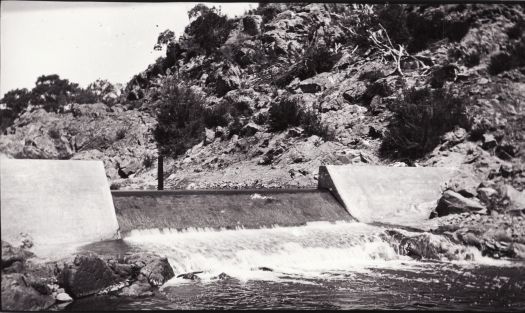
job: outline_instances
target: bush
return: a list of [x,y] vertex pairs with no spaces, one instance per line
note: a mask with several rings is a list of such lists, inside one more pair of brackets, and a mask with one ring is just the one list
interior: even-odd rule
[[320,73],[330,71],[337,61],[339,56],[335,54],[324,44],[311,44],[306,48],[305,52],[298,62],[293,65],[290,70],[286,71],[284,74],[277,78],[275,82],[278,87],[284,87],[297,77],[302,80],[312,77]]
[[300,122],[300,116],[301,110],[299,105],[297,102],[290,99],[285,98],[280,101],[272,103],[272,104],[269,110],[269,127],[270,131],[280,131],[284,130],[290,126],[298,126]]
[[164,92],[164,98],[161,100],[157,109],[157,125],[153,133],[158,145],[159,150],[162,155],[167,155],[175,157],[184,153],[190,148],[199,142],[204,139],[204,115],[205,109],[203,105],[204,99],[199,95],[193,92],[189,87],[182,85],[177,85],[172,82],[166,84]]
[[60,133],[58,129],[54,128],[50,128],[48,131],[48,135],[53,139],[59,139],[60,137]]
[[124,138],[125,138],[127,131],[127,129],[125,128],[121,128],[117,130],[116,135],[116,140],[120,140]]
[[525,29],[525,20],[521,20],[517,22],[513,25],[513,26],[507,29],[506,32],[510,40],[511,39],[519,39],[523,33]]
[[207,54],[214,52],[226,41],[230,32],[233,27],[233,22],[224,15],[221,14],[220,11],[214,8],[208,8],[202,5],[197,5],[196,7],[188,12],[190,19],[195,17],[197,18],[186,27],[185,32],[191,39],[191,43],[194,44],[201,49]]
[[326,125],[322,123],[318,110],[312,109],[301,112],[301,124],[303,127],[305,134],[309,136],[316,135],[326,140],[333,140],[335,136],[332,130]]
[[148,154],[146,154],[144,158],[142,163],[145,168],[151,168],[153,165],[155,161],[155,159],[152,155]]
[[523,36],[520,41],[513,44],[510,48],[508,52],[499,53],[491,57],[489,66],[488,70],[491,75],[496,75],[502,72],[510,70],[518,67],[525,66],[525,36]]
[[121,186],[119,183],[115,182],[112,182],[114,183],[111,183],[110,188],[110,190],[118,190],[122,187]]
[[422,157],[426,153],[432,151],[440,142],[440,137],[445,133],[451,130],[457,125],[468,130],[470,129],[471,122],[466,113],[466,106],[469,101],[466,97],[461,98],[453,96],[450,92],[440,89],[433,91],[429,88],[415,89],[404,90],[402,99],[395,100],[389,108],[394,112],[393,120],[391,121],[381,146],[380,152],[384,156],[390,156],[396,158],[405,157],[411,159]]
[[332,140],[335,136],[328,126],[324,125],[321,120],[318,109],[314,108],[305,110],[295,101],[289,98],[285,98],[280,101],[272,104],[269,110],[269,114],[268,118],[270,131],[276,132],[284,130],[291,126],[302,126],[306,135],[310,136],[315,135],[319,136],[327,140]]

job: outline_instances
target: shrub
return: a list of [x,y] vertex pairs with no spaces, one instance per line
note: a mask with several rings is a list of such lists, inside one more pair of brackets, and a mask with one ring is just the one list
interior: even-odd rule
[[162,155],[169,155],[175,157],[182,154],[187,150],[199,142],[204,139],[204,115],[205,109],[202,104],[204,100],[201,96],[193,92],[189,87],[182,85],[177,85],[172,82],[168,82],[165,87],[164,94],[164,98],[161,100],[157,109],[157,125],[153,132],[155,138],[157,142],[159,150]]
[[488,70],[491,75],[496,75],[502,72],[510,70],[512,67],[512,58],[510,54],[506,53],[499,53],[491,57],[489,65]]
[[127,129],[125,128],[121,128],[117,130],[116,135],[116,140],[120,140],[124,138],[125,138],[127,131]]
[[517,22],[512,26],[506,30],[507,36],[508,34],[509,39],[519,39],[525,29],[525,20],[521,20]]
[[152,155],[148,154],[146,154],[144,158],[142,163],[145,168],[151,168],[153,166],[155,159]]
[[315,135],[319,136],[327,140],[331,140],[335,137],[333,133],[329,128],[329,127],[323,124],[319,112],[315,107],[306,110],[300,107],[300,105],[295,101],[289,98],[285,98],[280,101],[272,104],[269,110],[269,114],[268,118],[270,131],[276,132],[284,130],[291,126],[302,126],[306,135],[310,136]]
[[293,65],[290,70],[287,71],[275,80],[276,85],[282,88],[289,84],[293,79],[297,77],[302,80],[312,77],[320,73],[330,71],[337,61],[339,57],[331,51],[325,44],[311,44],[306,49],[300,60]]
[[54,128],[50,128],[48,131],[48,135],[53,139],[59,139],[60,137],[60,133],[58,129]]
[[301,110],[299,105],[297,102],[287,98],[283,98],[281,101],[272,103],[272,104],[269,110],[269,127],[271,131],[280,131],[284,130],[290,126],[298,126],[300,122],[300,112]]
[[520,41],[513,44],[510,48],[508,52],[499,53],[491,57],[490,63],[488,68],[489,74],[496,75],[502,72],[510,70],[518,67],[525,66],[525,36],[522,36]]
[[244,126],[240,119],[237,117],[235,117],[233,121],[233,122],[228,125],[228,138],[230,138],[234,135],[240,135],[243,126]]
[[395,100],[389,108],[394,112],[393,120],[391,121],[381,146],[380,152],[384,156],[390,156],[395,158],[404,157],[412,159],[419,158],[436,147],[440,142],[440,137],[445,133],[451,130],[457,125],[466,129],[470,129],[471,122],[466,113],[466,106],[469,101],[466,97],[461,98],[453,96],[450,92],[440,89],[433,91],[429,88],[415,89],[404,90],[402,99]]
[[335,136],[332,130],[326,125],[322,123],[318,110],[313,109],[309,109],[302,112],[301,117],[301,124],[303,127],[305,134],[309,136],[313,135],[317,135],[325,140],[333,140]]
[[231,110],[231,106],[224,102],[218,104],[211,108],[206,108],[204,112],[204,122],[206,127],[210,128],[218,126],[227,126],[229,121],[228,115]]
[[122,187],[121,186],[119,183],[115,182],[112,182],[114,183],[111,183],[110,188],[110,190],[118,190]]
[[210,54],[222,45],[227,39],[230,32],[233,27],[233,22],[224,15],[221,14],[220,11],[214,8],[208,8],[202,5],[197,5],[196,7],[188,12],[190,18],[196,18],[185,28],[185,33],[191,38],[191,42],[201,49],[207,54]]

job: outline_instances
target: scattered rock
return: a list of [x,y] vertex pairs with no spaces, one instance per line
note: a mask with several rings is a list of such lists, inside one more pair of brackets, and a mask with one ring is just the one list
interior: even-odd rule
[[495,189],[488,187],[481,187],[483,188],[478,188],[477,193],[478,191],[478,197],[485,203],[490,203],[491,201],[498,193]]
[[164,258],[159,258],[152,261],[148,263],[141,269],[140,273],[147,277],[149,283],[153,286],[160,286],[170,279],[175,275],[171,266],[169,263],[167,258],[163,257]]
[[476,201],[465,197],[460,194],[455,192],[451,190],[446,190],[438,202],[436,209],[437,216],[441,217],[450,214],[458,214],[466,212],[477,211],[481,211],[485,209],[485,207]]
[[111,285],[117,282],[118,276],[115,275],[107,264],[98,255],[91,253],[81,255],[77,255],[72,264],[67,264],[58,277],[59,284],[65,288],[66,292],[76,298],[94,294]]
[[510,185],[504,185],[500,190],[500,194],[504,201],[506,201],[506,211],[521,211],[525,210],[525,191],[519,191]]
[[60,302],[70,302],[74,300],[66,293],[64,292],[60,292],[62,293],[58,293],[56,297],[56,300]]
[[200,271],[197,271],[195,272],[186,273],[178,275],[177,274],[177,278],[181,278],[191,280],[201,280],[199,279],[201,278],[196,275],[204,272]]
[[27,282],[27,278],[23,274],[15,273],[13,274],[3,274],[1,281],[1,296],[2,310],[11,311],[33,311],[44,310],[50,307],[56,301],[51,294],[43,294],[34,288]]
[[145,282],[136,282],[134,283],[128,287],[124,287],[119,293],[119,295],[123,296],[138,297],[145,297],[152,296],[153,294],[151,285]]
[[1,243],[2,247],[1,260],[1,265],[2,269],[9,267],[15,263],[18,262],[16,266],[18,267],[22,266],[25,261],[29,258],[34,257],[33,253],[22,248],[17,248],[12,246],[8,243],[2,240]]
[[496,138],[491,134],[483,134],[482,139],[482,148],[486,150],[496,147],[497,143]]
[[254,135],[262,130],[262,127],[254,123],[248,123],[248,124],[244,126],[241,130],[241,136],[250,137]]

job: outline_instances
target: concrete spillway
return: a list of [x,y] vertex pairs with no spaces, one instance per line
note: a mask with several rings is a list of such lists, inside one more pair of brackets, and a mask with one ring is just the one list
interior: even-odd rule
[[180,229],[195,228],[257,228],[275,226],[296,226],[317,221],[347,221],[355,219],[367,223],[382,223],[412,226],[428,218],[441,194],[443,184],[455,173],[453,168],[423,168],[372,166],[324,166],[319,169],[319,189],[278,190],[200,190],[164,191],[110,191],[102,162],[95,161],[22,160],[1,159],[1,239],[17,243],[24,233],[30,235],[36,245],[74,244],[91,242],[119,237],[118,229],[124,235],[133,230],[160,228]]
[[118,226],[109,187],[102,161],[25,160],[7,159],[0,159],[0,174],[1,230],[2,240],[14,243],[19,242],[21,233],[25,233],[31,236],[35,245],[70,244],[89,242],[117,237]]
[[347,221],[352,219],[330,192],[313,189],[299,189],[297,190],[200,190],[135,192],[131,191],[113,191],[114,204],[118,221],[123,235],[132,230],[137,229],[165,228],[180,229],[191,228],[233,228],[237,227],[252,228],[268,227],[273,225],[288,226],[302,225],[312,221]]
[[343,165],[339,166],[321,166],[319,172],[319,188],[331,191],[345,207],[351,215],[359,221],[367,223],[374,222],[409,226],[415,226],[420,222],[428,219],[431,212],[436,206],[445,184],[452,176],[457,169],[451,168],[429,167],[399,167],[377,166],[358,166]]

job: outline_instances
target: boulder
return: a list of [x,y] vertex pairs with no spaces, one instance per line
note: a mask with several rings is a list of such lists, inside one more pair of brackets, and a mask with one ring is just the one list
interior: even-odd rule
[[439,201],[437,206],[435,210],[439,217],[451,214],[458,214],[466,212],[479,211],[486,209],[482,204],[472,199],[467,198],[458,193],[451,190],[446,190],[443,194]]
[[510,185],[505,185],[500,188],[500,194],[504,202],[506,202],[506,211],[520,211],[525,210],[525,191],[519,191]]
[[43,294],[29,284],[26,277],[23,274],[16,273],[12,274],[3,274],[1,281],[1,309],[7,311],[32,311],[45,310],[54,304],[55,300],[51,294]]
[[211,129],[207,128],[205,128],[205,132],[204,145],[207,145],[211,143],[215,140],[216,136],[216,132]]
[[124,263],[128,264],[133,266],[134,270],[138,272],[140,277],[143,277],[145,281],[150,283],[152,287],[153,286],[159,286],[161,285],[173,277],[174,277],[174,272],[166,257],[162,257],[155,254],[147,253],[135,253],[137,254],[127,255],[124,259]]
[[483,134],[482,139],[482,148],[486,150],[496,147],[497,143],[496,138],[491,134]]
[[143,282],[136,282],[131,285],[122,289],[119,294],[122,296],[139,297],[143,297],[152,296],[153,294],[151,285],[147,283]]
[[514,242],[511,247],[512,247],[512,249],[514,257],[524,260],[525,260],[525,244],[519,243]]
[[29,258],[34,257],[33,253],[22,248],[13,247],[8,243],[4,241],[1,241],[2,249],[1,264],[2,270],[13,265],[17,264],[18,267],[22,266],[25,261]]
[[386,233],[394,239],[394,243],[397,245],[396,249],[402,254],[418,259],[449,260],[466,260],[473,259],[474,255],[469,251],[467,247],[456,244],[450,241],[447,237],[428,233],[413,235],[408,234],[395,230],[387,230]]
[[147,279],[151,286],[160,286],[170,279],[175,276],[172,268],[168,261],[166,257],[162,257],[154,260],[148,263],[141,269],[140,273],[144,275]]
[[76,298],[94,294],[117,282],[118,278],[113,272],[106,262],[97,255],[92,253],[81,255],[77,255],[72,264],[66,264],[58,277],[59,284],[64,287],[66,292]]
[[495,152],[496,156],[503,160],[509,160],[512,158],[516,157],[518,153],[520,148],[516,145],[506,141],[502,141],[496,148]]
[[460,127],[456,127],[453,131],[448,132],[444,135],[443,135],[441,139],[445,144],[446,147],[450,147],[454,145],[458,144],[462,142],[466,139],[467,135],[467,131],[465,129]]
[[191,272],[178,275],[177,274],[177,278],[181,278],[191,280],[200,280],[200,278],[196,275],[202,273],[202,271],[197,271],[195,272]]
[[262,127],[254,123],[248,123],[248,124],[244,126],[241,130],[240,134],[243,136],[248,137],[255,135],[258,132],[262,131]]
[[478,197],[485,203],[490,203],[493,198],[493,197],[497,196],[498,192],[494,189],[489,187],[480,187],[482,188],[478,188],[477,193],[478,191]]
[[75,117],[85,116],[94,117],[98,117],[106,115],[106,113],[110,110],[108,106],[103,103],[95,103],[93,104],[74,104],[72,107],[71,111]]
[[451,177],[447,183],[447,187],[451,190],[460,194],[465,197],[470,198],[477,196],[477,189],[480,184],[480,180],[472,173],[468,171],[458,171]]
[[70,295],[64,292],[61,292],[56,295],[56,300],[60,302],[70,302],[74,300],[69,296]]
[[124,161],[122,165],[119,164],[119,166],[118,173],[121,178],[127,178],[131,175],[135,173],[142,168],[142,165],[138,160],[134,159],[128,159]]

